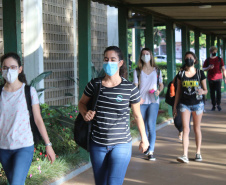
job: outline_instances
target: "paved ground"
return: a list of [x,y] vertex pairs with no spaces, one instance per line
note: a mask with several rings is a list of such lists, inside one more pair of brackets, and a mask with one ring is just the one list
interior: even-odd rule
[[[203,162],[196,162],[193,160],[195,156],[195,143],[193,130],[191,131],[190,138],[189,156],[190,160],[190,164],[181,164],[176,161],[176,158],[182,154],[182,145],[177,136],[179,134],[173,124],[167,126],[157,132],[157,136],[155,153],[157,160],[154,162],[145,160],[144,156],[138,151],[138,143],[134,143],[132,158],[128,168],[126,176],[124,181],[124,185],[145,185],[149,184],[162,185],[226,185],[226,95],[222,100],[222,112],[217,111],[213,112],[209,111],[211,108],[209,100],[205,107],[207,111],[204,115],[202,121],[202,132],[203,136],[202,149]],[[74,184],[79,185],[89,185],[94,184],[92,169],[89,170],[61,185],[70,185]]]

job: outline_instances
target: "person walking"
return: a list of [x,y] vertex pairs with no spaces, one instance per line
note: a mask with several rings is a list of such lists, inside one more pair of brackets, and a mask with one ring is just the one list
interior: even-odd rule
[[[21,65],[21,61],[19,56],[15,53],[9,53],[1,56],[1,69],[2,75],[5,81],[4,86],[1,93],[0,100],[0,162],[2,165],[9,183],[11,185],[22,185],[25,183],[26,177],[30,167],[33,157],[34,149],[34,145],[33,136],[30,124],[30,118],[25,96],[25,90],[26,78]],[[53,163],[55,159],[55,154],[53,150],[52,145],[50,141],[43,121],[40,112],[39,102],[37,93],[34,87],[30,87],[30,91],[32,99],[32,110],[34,117],[34,119],[40,133],[41,134],[46,146],[46,153],[49,160]]]
[[138,67],[135,71],[134,69],[133,77],[133,81],[135,85],[139,87],[140,92],[141,96],[141,112],[145,125],[146,133],[148,137],[150,145],[149,149],[144,154],[148,156],[148,160],[155,161],[156,159],[154,156],[154,152],[156,137],[156,123],[159,107],[159,95],[163,89],[164,87],[162,79],[162,74],[160,70],[156,66],[152,52],[149,48],[143,48],[140,54],[140,58],[138,62]]
[[177,82],[177,89],[174,106],[173,112],[174,118],[177,114],[177,106],[180,98],[180,110],[182,119],[183,129],[183,156],[177,158],[177,161],[184,163],[189,163],[188,154],[189,138],[189,134],[190,130],[189,127],[190,115],[192,112],[193,122],[193,126],[195,134],[196,146],[196,152],[195,161],[202,161],[201,150],[201,143],[202,139],[201,128],[200,126],[204,108],[203,97],[201,96],[207,94],[206,82],[206,78],[203,71],[195,68],[194,66],[197,62],[197,58],[195,54],[189,51],[185,55],[185,70],[179,72]]
[[218,111],[222,111],[220,110],[222,109],[220,105],[221,103],[221,90],[222,76],[222,72],[226,83],[226,72],[224,64],[223,59],[218,56],[216,56],[217,54],[217,47],[213,46],[212,45],[209,49],[210,54],[211,56],[206,59],[203,65],[203,70],[208,72],[207,76],[209,84],[210,93],[212,105],[212,109],[210,110],[215,111],[216,109],[216,104],[217,106]]
[[119,185],[123,184],[125,174],[131,158],[132,144],[132,139],[129,126],[130,106],[131,106],[141,137],[141,141],[139,147],[142,152],[146,151],[149,144],[145,132],[145,128],[141,113],[140,112],[140,96],[138,88],[133,84],[125,79],[126,75],[126,67],[121,50],[115,46],[110,46],[104,50],[104,57],[103,68],[106,74],[103,78],[100,78],[102,85],[96,107],[96,111],[87,110],[86,106],[94,93],[95,80],[91,80],[87,85],[81,98],[78,105],[79,110],[85,121],[95,120],[93,121],[90,145],[90,156],[94,174],[95,182],[96,185]]

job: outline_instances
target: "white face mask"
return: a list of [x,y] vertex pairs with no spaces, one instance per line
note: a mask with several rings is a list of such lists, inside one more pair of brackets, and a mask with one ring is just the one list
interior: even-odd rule
[[147,63],[150,62],[150,54],[146,55],[142,55],[141,59],[145,62]]
[[18,77],[18,70],[15,70],[9,69],[7,70],[2,70],[2,75],[4,78],[8,83],[12,83],[15,82],[15,81]]

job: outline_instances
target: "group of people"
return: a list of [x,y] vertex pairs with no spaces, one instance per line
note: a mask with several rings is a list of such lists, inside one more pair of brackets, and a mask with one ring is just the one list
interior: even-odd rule
[[[92,80],[88,83],[80,100],[78,106],[79,110],[85,121],[95,120],[93,122],[90,143],[90,156],[94,174],[95,182],[98,185],[118,185],[122,184],[131,158],[132,148],[132,140],[129,123],[130,109],[131,108],[141,136],[139,148],[150,161],[156,160],[154,153],[156,134],[155,128],[159,107],[159,95],[164,88],[161,70],[155,64],[153,53],[147,47],[141,50],[138,66],[133,74],[133,83],[126,79],[127,75],[126,66],[121,50],[115,46],[110,46],[105,49],[104,54],[103,68],[106,74],[98,81]],[[24,184],[33,157],[34,145],[32,133],[29,121],[29,115],[25,97],[24,87],[26,83],[26,79],[21,64],[20,57],[14,53],[10,53],[2,56],[1,60],[2,72],[5,82],[0,98],[0,159],[10,185]],[[189,163],[188,152],[190,126],[190,117],[193,116],[193,126],[196,137],[196,150],[195,161],[202,161],[201,144],[202,138],[200,126],[204,108],[204,104],[202,96],[207,94],[206,79],[204,71],[194,68],[198,60],[193,52],[187,52],[184,57],[184,65],[175,77],[174,81],[177,85],[173,113],[174,118],[177,123],[181,122],[181,125],[178,124],[179,136],[183,141],[183,155],[177,158],[177,161],[184,163]],[[217,48],[210,47],[211,57],[206,60],[203,67],[204,70],[208,70],[208,78],[211,89],[210,93],[214,111],[216,107],[220,112],[220,92],[219,88],[222,77],[221,70],[226,74],[222,60],[215,55]],[[48,137],[43,121],[41,117],[37,93],[35,89],[31,87],[32,105],[32,109],[36,124],[44,140],[48,157],[52,163],[55,159],[55,155]],[[87,105],[94,93],[94,83],[101,83],[101,88],[95,111],[87,110]],[[215,91],[217,91],[217,100],[215,100]]]

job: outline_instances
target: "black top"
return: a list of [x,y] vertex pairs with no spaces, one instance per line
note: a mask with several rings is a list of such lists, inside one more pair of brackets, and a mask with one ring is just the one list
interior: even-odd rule
[[[134,104],[140,102],[140,94],[138,89],[135,85],[123,78],[122,77],[122,82],[118,85],[114,87],[110,88],[106,87],[102,85],[97,103],[96,110],[95,123],[93,124],[91,137],[94,142],[105,145],[111,145],[130,142],[132,139],[130,132],[129,122],[130,110],[130,104]],[[94,89],[93,83],[95,83],[92,79],[87,85],[84,91],[84,94],[89,97],[92,97]]]
[[[201,87],[201,81],[205,79],[206,79],[205,75],[202,69],[199,74],[198,70],[197,68],[196,72],[197,71],[195,75],[192,77],[186,77],[185,72],[186,71],[180,71],[178,74],[178,79],[181,80],[182,87],[181,90],[181,97],[180,101],[182,104],[189,105],[194,105],[199,104],[199,103],[204,100],[197,100],[196,97],[196,90],[200,85]],[[199,76],[197,74],[198,72]]]

